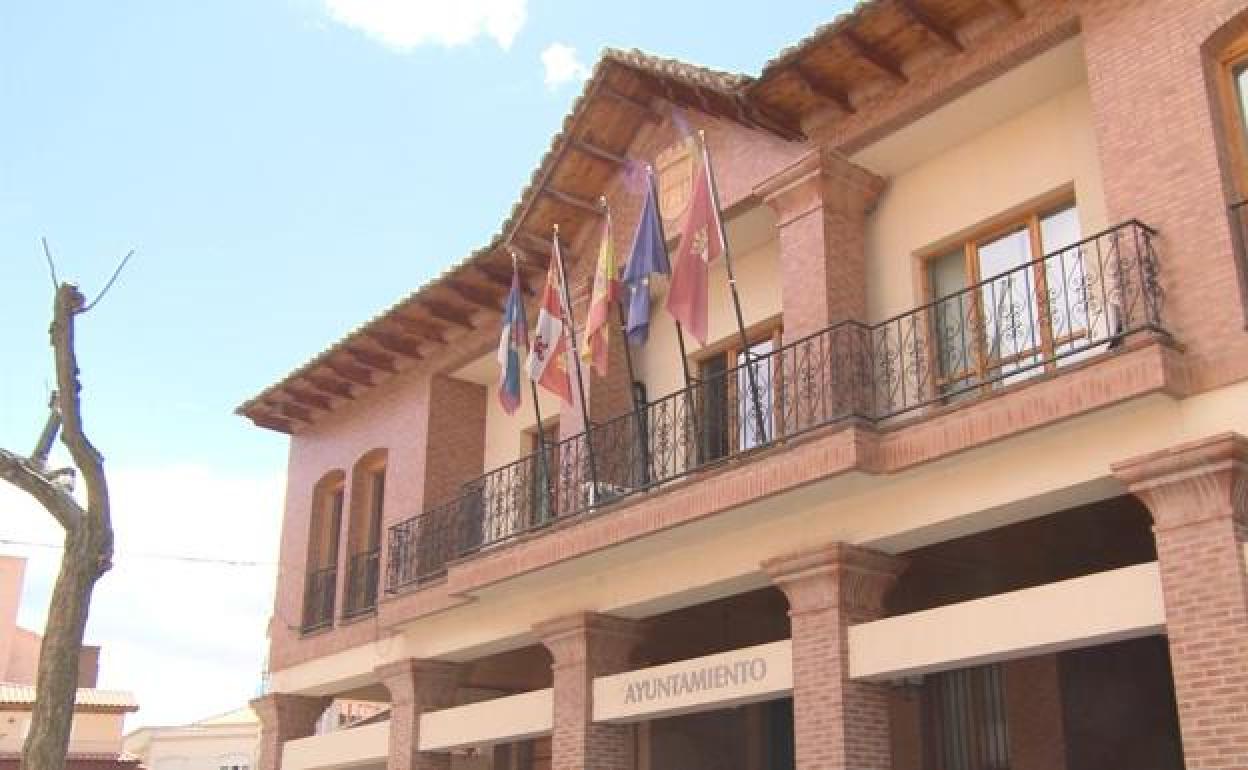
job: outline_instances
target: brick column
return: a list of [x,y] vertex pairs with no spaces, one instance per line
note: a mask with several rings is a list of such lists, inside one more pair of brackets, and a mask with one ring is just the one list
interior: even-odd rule
[[421,714],[455,705],[455,700],[460,674],[459,666],[439,661],[408,659],[380,667],[375,671],[391,695],[391,707],[388,770],[448,770],[451,766],[450,753],[419,752],[419,722]]
[[252,700],[250,704],[259,719],[261,727],[257,757],[257,770],[281,770],[283,744],[288,741],[313,735],[317,721],[331,703],[331,697],[313,697],[276,693],[271,693]]
[[786,338],[796,339],[844,319],[866,321],[866,220],[886,182],[828,148],[812,152],[758,185],[754,191],[776,212],[780,251],[779,264]]
[[888,686],[883,684],[850,681],[848,666],[848,627],[881,617],[884,594],[894,584],[905,563],[896,557],[841,542],[766,561],[762,566],[788,598],[792,631],[796,765],[799,770],[891,770]]
[[1248,587],[1243,548],[1248,536],[1248,441],[1238,434],[1223,434],[1115,464],[1113,471],[1152,513],[1166,613],[1167,634],[1187,770],[1248,768]]
[[552,770],[635,770],[633,725],[594,724],[592,720],[592,684],[595,677],[628,671],[631,656],[642,636],[635,622],[605,615],[584,613],[549,621],[534,628],[553,659],[554,720]]

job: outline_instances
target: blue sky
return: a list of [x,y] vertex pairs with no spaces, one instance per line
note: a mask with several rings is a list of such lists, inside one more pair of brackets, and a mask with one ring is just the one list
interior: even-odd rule
[[[128,248],[138,253],[109,297],[80,324],[88,428],[118,477],[118,567],[101,582],[88,636],[105,646],[102,685],[135,689],[145,707],[127,726],[185,721],[249,698],[261,661],[272,579],[271,568],[193,565],[143,556],[172,553],[265,561],[275,560],[286,440],[231,415],[234,406],[491,237],[514,201],[579,89],[580,77],[603,46],[633,47],[725,69],[754,73],[776,52],[835,16],[847,3],[788,2],[780,13],[763,4],[640,2],[612,4],[539,0],[119,0],[109,3],[15,0],[0,5],[0,326],[0,446],[26,450],[41,424],[51,372],[46,337],[51,289],[38,238],[48,236],[61,274],[93,295]],[[58,534],[19,497],[0,489],[0,538],[51,541]],[[31,558],[23,622],[40,624],[57,552],[0,545],[0,550]]]

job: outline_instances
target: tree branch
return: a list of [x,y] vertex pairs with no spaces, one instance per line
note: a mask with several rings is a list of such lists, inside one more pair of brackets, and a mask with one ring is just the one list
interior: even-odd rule
[[61,525],[67,531],[73,531],[78,527],[86,514],[69,494],[46,477],[27,460],[4,449],[0,449],[0,478],[23,490],[43,506]]
[[98,551],[98,574],[103,574],[111,565],[113,546],[109,494],[103,468],[103,457],[87,438],[83,427],[80,399],[81,387],[75,349],[75,316],[84,311],[85,299],[74,284],[62,283],[56,293],[50,335],[55,359],[60,411],[63,422],[61,437],[86,485],[88,514],[85,519],[89,537]]
[[41,472],[45,470],[50,452],[61,426],[61,418],[57,394],[54,390],[48,404],[49,413],[44,427],[30,456],[30,465]]

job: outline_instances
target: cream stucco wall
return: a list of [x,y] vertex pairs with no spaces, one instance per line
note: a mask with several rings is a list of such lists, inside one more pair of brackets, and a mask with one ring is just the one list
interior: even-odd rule
[[[883,174],[889,182],[868,225],[868,320],[878,321],[923,303],[927,299],[917,296],[917,252],[925,252],[999,216],[1064,187],[1072,187],[1085,237],[1108,226],[1088,89],[1085,82],[1070,83],[1072,67],[1065,61],[1082,50],[1073,42],[1048,55],[1057,59],[1033,77],[1032,92],[1052,94],[1044,101],[1002,118],[999,122],[957,142],[953,147],[945,147],[948,133],[968,130],[965,124],[938,120],[912,129],[908,141],[929,146],[934,155],[908,154],[905,160],[914,164],[902,169],[889,168],[891,157],[878,148],[868,148],[853,159]],[[945,109],[969,111],[989,108],[988,97],[973,93]],[[998,82],[989,94],[997,103],[1006,98]]]
[[[742,314],[747,328],[779,316],[782,310],[778,263],[779,248],[775,233],[775,216],[768,207],[759,205],[730,219],[726,225],[742,308]],[[648,398],[653,401],[684,387],[675,327],[665,308],[666,286],[655,288],[652,306],[652,322],[649,342],[644,347],[634,348],[634,360],[639,378],[646,383]],[[737,326],[728,285],[725,263],[721,260],[712,265],[708,279],[708,346],[736,338]],[[695,358],[700,348],[696,340],[686,333],[687,353]],[[674,257],[674,241],[669,247]]]
[[[121,751],[124,719],[124,714],[106,713],[78,713],[73,717],[69,749],[70,753],[117,753]],[[29,728],[31,713],[29,709],[8,708],[0,710],[0,752],[20,752]]]
[[857,625],[850,628],[850,674],[852,678],[887,680],[1119,641],[1162,632],[1166,623],[1158,565],[1154,562],[1141,564]]

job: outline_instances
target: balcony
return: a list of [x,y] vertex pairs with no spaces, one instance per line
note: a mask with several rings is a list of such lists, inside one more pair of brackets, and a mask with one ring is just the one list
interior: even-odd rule
[[344,611],[344,618],[351,618],[366,614],[375,610],[379,586],[380,548],[374,548],[350,555],[349,559]]
[[304,634],[332,626],[334,616],[337,569],[331,566],[310,571],[306,579],[303,620],[301,629]]
[[649,492],[733,459],[765,450],[811,431],[851,420],[865,425],[888,426],[953,405],[978,399],[1121,347],[1127,337],[1144,332],[1162,333],[1162,297],[1152,228],[1132,220],[873,325],[851,320],[836,324],[677,391],[466,483],[459,496],[390,528],[386,591],[395,592],[441,575],[451,561],[561,522],[588,515],[631,496]]

